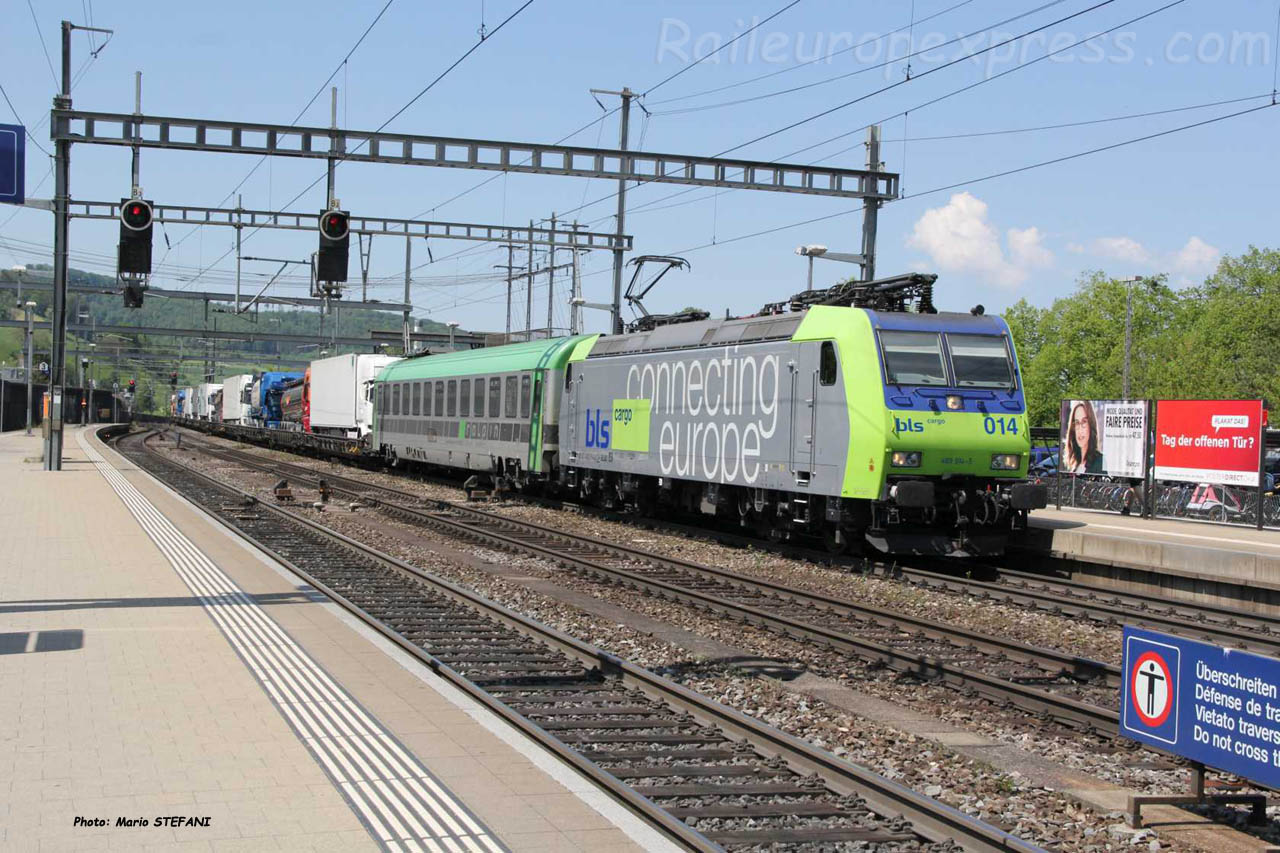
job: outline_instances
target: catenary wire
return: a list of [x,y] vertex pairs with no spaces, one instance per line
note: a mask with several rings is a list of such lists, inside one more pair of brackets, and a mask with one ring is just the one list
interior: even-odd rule
[[[790,94],[843,80],[886,67],[937,50],[972,39],[975,32],[957,36],[938,45],[933,45],[899,57],[891,57],[881,62],[837,75],[788,88],[732,100],[656,112],[655,115],[664,116],[682,115],[750,103]],[[1033,15],[1064,2],[1066,0],[1051,0],[1039,6],[1000,21],[982,27],[974,32],[993,31],[1014,21]]]
[[[1271,108],[1272,104],[1268,103],[1235,112],[1098,147],[1013,168],[936,187],[906,196],[901,199],[917,198],[1061,163],[1205,126]],[[853,209],[777,226],[711,243],[678,250],[673,254],[685,254],[711,247],[767,235],[797,227],[834,219],[860,212],[860,209]]]
[[[374,131],[374,134],[380,132],[397,117],[428,92],[480,46],[486,43],[513,19],[535,1],[527,0],[513,12],[482,40],[477,41],[445,70],[435,78]],[[291,199],[279,208],[279,211],[287,210],[291,205],[327,177],[327,170],[301,190]],[[228,256],[234,250],[232,246],[205,269],[211,269]],[[258,226],[242,238],[242,243],[261,231],[263,226]],[[357,153],[367,142],[367,137],[350,153]],[[342,162],[348,156],[344,154],[337,158],[335,164]],[[201,278],[199,273],[189,284]]]
[[956,58],[923,72],[908,80],[900,80],[845,102],[836,105],[722,151],[715,155],[719,157],[768,139],[839,111],[875,96],[907,84],[913,80],[918,80],[1017,41],[1114,3],[1117,0],[1103,0],[1091,6],[1004,40]]
[[[663,80],[645,90],[639,97],[642,98],[676,77],[716,55],[735,41],[749,34],[797,4],[801,0],[794,0],[746,30],[734,39],[709,52]],[[491,176],[416,215],[413,219],[419,219],[491,183],[507,173],[503,172]],[[593,120],[557,140],[554,144],[559,145],[596,125],[601,124],[611,116],[620,111],[621,107],[607,109],[602,106],[604,113]]]
[[[828,61],[841,54],[853,52],[864,46],[887,39],[910,28],[910,23],[881,35],[877,35],[825,56],[802,62],[771,72],[741,81],[697,92],[653,102],[652,107],[687,100],[736,88],[801,69],[823,61]],[[969,5],[976,0],[962,0],[962,1],[918,20],[915,24],[923,24],[964,6]]]
[[[1270,103],[1261,105],[1196,122],[1049,159],[1022,166],[939,186],[903,197],[903,199],[921,197],[1054,165],[1225,121],[1271,108],[1277,105]],[[795,228],[836,219],[858,213],[861,209],[851,209],[766,228],[752,232],[676,250],[670,254],[683,256],[694,252],[769,235]],[[581,279],[610,272],[609,268],[582,274]]]
[[[983,78],[934,97],[901,111],[875,121],[800,148],[776,158],[771,163],[801,154],[861,132],[875,124],[882,124],[893,119],[918,111],[1025,69],[1094,40],[1163,12],[1187,0],[1173,0],[1168,3],[1097,32],[1083,37],[1073,42],[993,75]],[[638,213],[651,211],[653,205],[687,194],[700,191],[700,187],[689,187],[641,204],[629,212]],[[862,145],[858,143],[812,161],[809,165],[829,160]],[[607,195],[565,213],[568,215],[611,199],[614,195]],[[688,204],[709,198],[709,196],[678,203]],[[609,218],[605,216],[589,222],[591,224]],[[643,180],[636,188],[652,183]],[[679,205],[667,205],[659,209],[666,209]],[[719,192],[737,192],[732,189]]]
[[59,86],[59,82],[45,41],[33,6],[31,0],[27,0],[27,4],[38,36],[38,40],[43,52],[56,91]]
[[[387,0],[380,10],[346,54],[293,119],[293,123],[297,123],[323,92],[339,71],[343,69],[369,34],[382,18],[395,0]],[[238,190],[254,175],[267,159],[269,155],[262,155],[239,182],[228,192],[216,206],[220,207],[233,197]],[[202,226],[196,225],[171,246],[166,248],[166,254],[179,246]]]
[[17,121],[31,141],[39,150],[49,157],[53,156],[39,141],[31,132],[21,118],[4,88],[3,85],[0,85],[0,93]]

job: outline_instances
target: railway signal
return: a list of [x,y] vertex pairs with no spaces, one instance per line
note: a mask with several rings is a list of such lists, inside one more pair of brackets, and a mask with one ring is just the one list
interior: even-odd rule
[[131,278],[124,282],[123,299],[125,308],[140,308],[143,306],[144,294],[144,288],[141,280]]
[[128,393],[132,395],[136,390],[136,380],[131,378],[128,382]]
[[319,218],[319,249],[316,268],[316,280],[324,282],[347,282],[350,227],[350,217],[348,211],[336,210],[322,211]]
[[121,199],[120,232],[118,248],[118,272],[147,275],[151,273],[152,254],[153,210],[150,202],[140,199]]
[[169,375],[169,383],[171,387],[176,387],[178,380],[178,375],[177,371],[171,371]]

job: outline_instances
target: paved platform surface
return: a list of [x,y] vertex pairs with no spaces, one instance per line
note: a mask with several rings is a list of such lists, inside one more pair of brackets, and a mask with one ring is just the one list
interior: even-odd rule
[[[477,706],[308,590],[199,512],[101,445],[69,430],[63,472],[40,471],[38,437],[0,436],[0,685],[0,850],[136,849],[211,850],[641,850],[667,847],[661,839],[559,762],[514,734]],[[195,825],[160,825],[166,816],[201,819]],[[117,826],[118,818],[148,820],[150,825]]]
[[1094,511],[1049,509],[1032,512],[1030,530],[1017,544],[1025,550],[1040,551],[1063,557],[1132,568],[1157,570],[1161,573],[1280,589],[1280,531],[1169,519],[1148,519]]

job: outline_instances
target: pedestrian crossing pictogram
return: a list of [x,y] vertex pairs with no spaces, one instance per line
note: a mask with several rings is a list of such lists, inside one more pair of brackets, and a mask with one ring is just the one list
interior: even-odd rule
[[1131,645],[1126,660],[1131,661],[1125,680],[1124,728],[1173,744],[1177,741],[1177,703],[1179,650],[1174,647],[1130,636],[1127,641]]

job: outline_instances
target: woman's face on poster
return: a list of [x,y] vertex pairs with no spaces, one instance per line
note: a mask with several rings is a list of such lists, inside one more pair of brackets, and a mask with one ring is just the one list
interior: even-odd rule
[[1073,410],[1071,425],[1076,443],[1082,450],[1087,448],[1091,437],[1090,426],[1087,409],[1082,405],[1077,405]]

